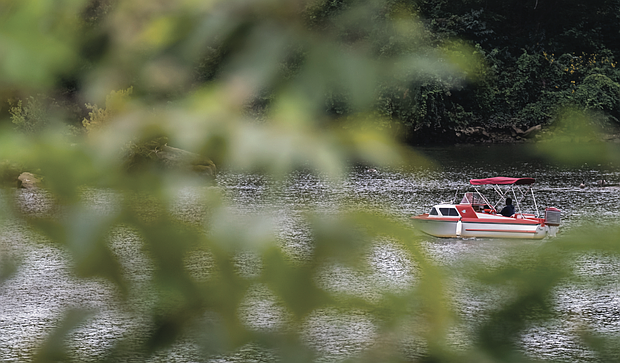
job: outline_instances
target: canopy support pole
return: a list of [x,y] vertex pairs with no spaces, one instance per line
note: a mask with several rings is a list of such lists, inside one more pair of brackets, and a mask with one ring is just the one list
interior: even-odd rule
[[510,186],[512,187],[510,188],[512,191],[514,199],[517,205],[518,210],[521,215],[523,215],[523,213],[521,209],[520,204],[521,204],[518,198],[517,198],[514,186]]
[[540,216],[537,204],[534,193],[532,188],[530,186],[530,189],[534,205],[536,214],[537,219],[538,218],[540,218]]

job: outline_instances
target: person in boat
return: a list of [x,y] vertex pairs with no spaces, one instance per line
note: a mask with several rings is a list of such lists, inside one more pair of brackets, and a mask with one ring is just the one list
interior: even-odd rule
[[515,212],[515,209],[513,205],[512,204],[512,200],[511,198],[507,198],[506,201],[506,206],[501,210],[500,214],[504,216],[508,217],[512,216]]

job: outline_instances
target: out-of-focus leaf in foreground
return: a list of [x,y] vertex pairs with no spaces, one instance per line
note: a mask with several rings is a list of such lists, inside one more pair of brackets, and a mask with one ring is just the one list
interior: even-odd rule
[[519,353],[519,337],[531,324],[548,320],[554,316],[553,293],[556,287],[570,276],[565,258],[561,253],[568,253],[562,250],[561,246],[552,244],[545,246],[526,246],[527,253],[511,256],[505,263],[492,269],[484,268],[477,272],[476,279],[480,286],[493,286],[500,291],[507,291],[508,296],[499,306],[492,310],[477,331],[476,343],[480,351],[500,361],[521,361],[526,358]]
[[47,338],[39,348],[32,362],[43,363],[65,361],[71,361],[71,355],[64,343],[68,334],[79,326],[90,314],[90,313],[86,311],[73,309],[66,312],[61,322]]
[[2,47],[0,58],[0,91],[31,87],[35,88],[52,86],[56,76],[61,75],[75,65],[77,60],[77,43],[79,35],[79,13],[84,2],[79,0],[58,2],[43,0],[29,0],[27,1],[3,1],[0,5],[0,43]]
[[[304,170],[326,178],[328,182],[338,180],[352,164],[391,166],[418,162],[423,159],[396,141],[390,123],[375,113],[374,105],[381,88],[396,88],[433,77],[459,78],[472,66],[471,51],[462,47],[439,50],[432,47],[418,18],[407,4],[391,1],[361,1],[343,2],[270,0],[248,1],[62,1],[2,1],[0,20],[0,85],[16,98],[27,96],[31,87],[73,104],[83,116],[73,120],[70,112],[55,114],[49,128],[26,134],[13,130],[0,134],[0,157],[3,174],[12,164],[40,173],[54,207],[49,215],[16,215],[45,234],[60,248],[69,253],[77,277],[104,277],[107,283],[125,293],[119,297],[145,326],[139,336],[127,336],[110,343],[109,357],[144,356],[145,360],[190,339],[204,355],[229,354],[251,343],[291,362],[313,360],[313,352],[304,341],[309,318],[330,309],[354,316],[361,310],[381,322],[380,335],[394,347],[411,332],[424,342],[426,356],[438,361],[453,359],[447,336],[453,320],[441,270],[428,261],[408,227],[371,212],[350,213],[336,208],[328,219],[310,210],[302,218],[311,230],[311,257],[297,261],[284,252],[267,218],[252,220],[236,214],[224,197],[214,197],[203,172],[211,167],[211,161],[227,172],[257,173],[271,180],[285,181],[293,171]],[[361,273],[369,266],[365,255],[374,243],[383,238],[395,242],[419,269],[420,279],[400,293],[381,293],[377,300],[332,291],[318,282],[324,266],[339,262]],[[279,325],[271,330],[252,326],[243,319],[242,306],[254,290],[272,296]],[[69,359],[61,346],[64,335],[81,321],[71,314],[35,357],[41,361]],[[134,254],[148,260],[144,271],[132,270],[118,243],[111,243],[111,235],[121,227],[134,232]],[[111,210],[96,210],[84,195],[103,188],[117,197]],[[199,189],[188,203],[196,208],[184,211],[175,198],[188,186]],[[249,254],[257,260],[253,273],[241,271],[238,260]],[[371,351],[391,360],[405,359],[398,350],[378,348]],[[138,284],[133,274],[144,276]],[[72,87],[57,92],[66,83]]]
[[561,164],[573,166],[580,166],[587,162],[592,165],[601,164],[617,163],[620,159],[620,148],[615,144],[603,141],[599,124],[595,113],[583,111],[569,107],[559,111],[553,126],[553,132],[545,136],[537,145],[538,151],[547,157]]

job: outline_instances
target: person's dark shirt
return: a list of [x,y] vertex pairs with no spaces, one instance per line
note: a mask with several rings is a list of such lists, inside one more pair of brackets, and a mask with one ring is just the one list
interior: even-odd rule
[[513,205],[512,204],[508,204],[510,205],[506,205],[501,211],[500,214],[504,216],[508,217],[512,216],[515,212],[515,209]]

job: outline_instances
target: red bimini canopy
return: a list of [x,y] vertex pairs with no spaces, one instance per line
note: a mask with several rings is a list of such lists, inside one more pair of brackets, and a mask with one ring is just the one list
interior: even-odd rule
[[490,184],[497,185],[524,185],[533,184],[536,180],[533,178],[521,178],[499,177],[491,177],[493,178],[479,179],[471,179],[470,182],[473,185],[486,185]]

